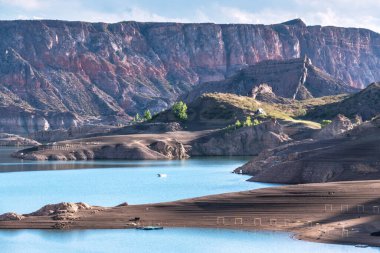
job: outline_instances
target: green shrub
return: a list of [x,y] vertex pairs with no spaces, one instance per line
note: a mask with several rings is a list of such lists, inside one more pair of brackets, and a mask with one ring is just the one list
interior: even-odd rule
[[242,124],[238,119],[235,123],[235,127],[238,128],[242,127]]

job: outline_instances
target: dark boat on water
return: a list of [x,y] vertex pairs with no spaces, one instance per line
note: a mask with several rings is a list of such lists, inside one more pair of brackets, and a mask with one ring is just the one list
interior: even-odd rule
[[139,226],[141,227],[137,227],[136,229],[143,230],[161,230],[164,228],[161,226]]

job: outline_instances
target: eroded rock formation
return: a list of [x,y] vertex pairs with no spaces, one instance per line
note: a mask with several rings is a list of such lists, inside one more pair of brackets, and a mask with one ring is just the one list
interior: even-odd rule
[[55,204],[51,204],[44,206],[38,210],[32,213],[28,214],[30,216],[47,216],[56,214],[71,213],[75,213],[79,211],[80,210],[89,210],[93,208],[89,205],[85,203],[80,202],[76,203],[66,202],[60,202],[62,203]]
[[315,136],[318,139],[327,139],[341,136],[343,134],[348,131],[352,129],[358,124],[360,124],[361,120],[357,120],[360,121],[357,123],[353,122],[342,114],[339,114],[333,119],[331,123],[327,125],[318,132]]
[[265,91],[269,92],[268,88],[264,89],[263,83],[270,87],[275,95],[285,98],[294,99],[302,99],[347,93],[352,93],[359,90],[350,87],[342,81],[333,77],[320,69],[314,66],[309,58],[305,57],[303,58],[284,60],[271,60],[263,61],[251,66],[244,68],[231,77],[221,81],[217,81],[200,84],[183,97],[187,100],[191,101],[203,94],[213,92],[229,93],[246,96],[256,96],[258,91],[264,92]]
[[184,159],[189,158],[189,156],[186,149],[182,143],[177,141],[172,142],[174,143],[170,143],[163,141],[157,141],[153,143],[148,146],[153,150],[156,151],[161,154],[165,155],[168,159]]
[[269,103],[275,103],[280,104],[287,103],[291,103],[291,101],[282,97],[277,96],[273,91],[272,87],[269,85],[265,83],[256,86],[255,85],[251,92],[252,99],[253,98],[257,100]]
[[253,127],[245,127],[235,130],[220,131],[196,140],[191,143],[192,148],[191,150],[191,154],[196,156],[203,155],[219,156],[250,155],[256,155],[266,148],[271,148],[276,147],[291,140],[286,134],[284,134],[281,126],[276,120],[270,120]]

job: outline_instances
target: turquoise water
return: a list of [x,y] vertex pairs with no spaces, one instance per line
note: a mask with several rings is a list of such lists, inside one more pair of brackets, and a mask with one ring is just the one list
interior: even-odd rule
[[33,230],[11,231],[0,231],[0,252],[5,253],[18,253],[22,252],[35,253],[44,253],[48,252],[61,253],[73,252],[78,253],[101,253],[105,252],[122,253],[128,252],[149,253],[196,253],[201,252],[214,253],[230,253],[234,252],[241,253],[348,253],[357,252],[361,253],[380,252],[375,248],[368,248],[362,249],[351,246],[333,245],[312,243],[290,239],[288,234],[284,233],[258,232],[250,232],[227,230],[205,229],[189,229],[174,228],[157,231],[125,230],[98,230],[76,231],[45,231]]
[[[270,186],[270,184],[251,183],[244,181],[249,177],[229,173],[235,168],[246,162],[248,158],[215,158],[193,159],[182,161],[97,161],[75,162],[41,162],[21,161],[9,158],[12,149],[0,148],[0,175],[0,213],[11,211],[22,213],[31,212],[48,203],[55,203],[65,201],[83,201],[92,205],[113,206],[123,202],[134,204],[167,201],[212,194],[245,190]],[[361,249],[350,246],[333,245],[310,243],[291,239],[287,233],[252,232],[212,229],[168,228],[158,231],[124,230],[43,231],[39,230],[0,230],[0,253],[13,253],[26,252],[30,253],[71,252],[79,253],[116,252],[155,252],[160,253],[181,252],[240,252],[268,253],[275,252],[297,253],[330,252],[380,252],[374,248]],[[168,178],[158,178],[157,173],[166,173]]]
[[[4,158],[0,166],[6,171],[14,171],[23,168],[24,172],[0,173],[0,213],[12,211],[20,213],[26,213],[34,211],[48,203],[69,202],[85,202],[92,205],[114,206],[124,202],[135,204],[168,201],[213,194],[245,190],[270,186],[269,184],[264,184],[245,182],[248,177],[230,173],[233,169],[245,163],[248,158],[215,158],[193,159],[181,161],[108,161],[71,162],[67,163],[57,162],[23,162],[9,158],[5,155],[10,153],[10,149],[1,149]],[[61,165],[59,170],[48,171],[49,166],[54,167]],[[158,178],[157,173],[167,173],[167,178]],[[69,164],[71,170],[61,170],[65,166]],[[72,170],[75,166],[84,169]]]

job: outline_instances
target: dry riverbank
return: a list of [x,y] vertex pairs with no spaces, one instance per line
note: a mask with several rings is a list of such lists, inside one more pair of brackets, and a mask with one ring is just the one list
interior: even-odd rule
[[369,235],[374,232],[380,231],[380,200],[377,193],[380,189],[380,181],[359,181],[355,182],[346,182],[287,186],[270,188],[234,193],[215,195],[164,203],[141,205],[123,205],[111,208],[93,207],[82,205],[66,205],[45,207],[37,213],[21,216],[9,215],[0,222],[0,229],[79,229],[132,228],[138,225],[161,225],[167,227],[198,227],[227,228],[251,230],[271,230],[293,232],[298,239],[320,242],[348,244],[366,244],[380,247],[379,237]]

